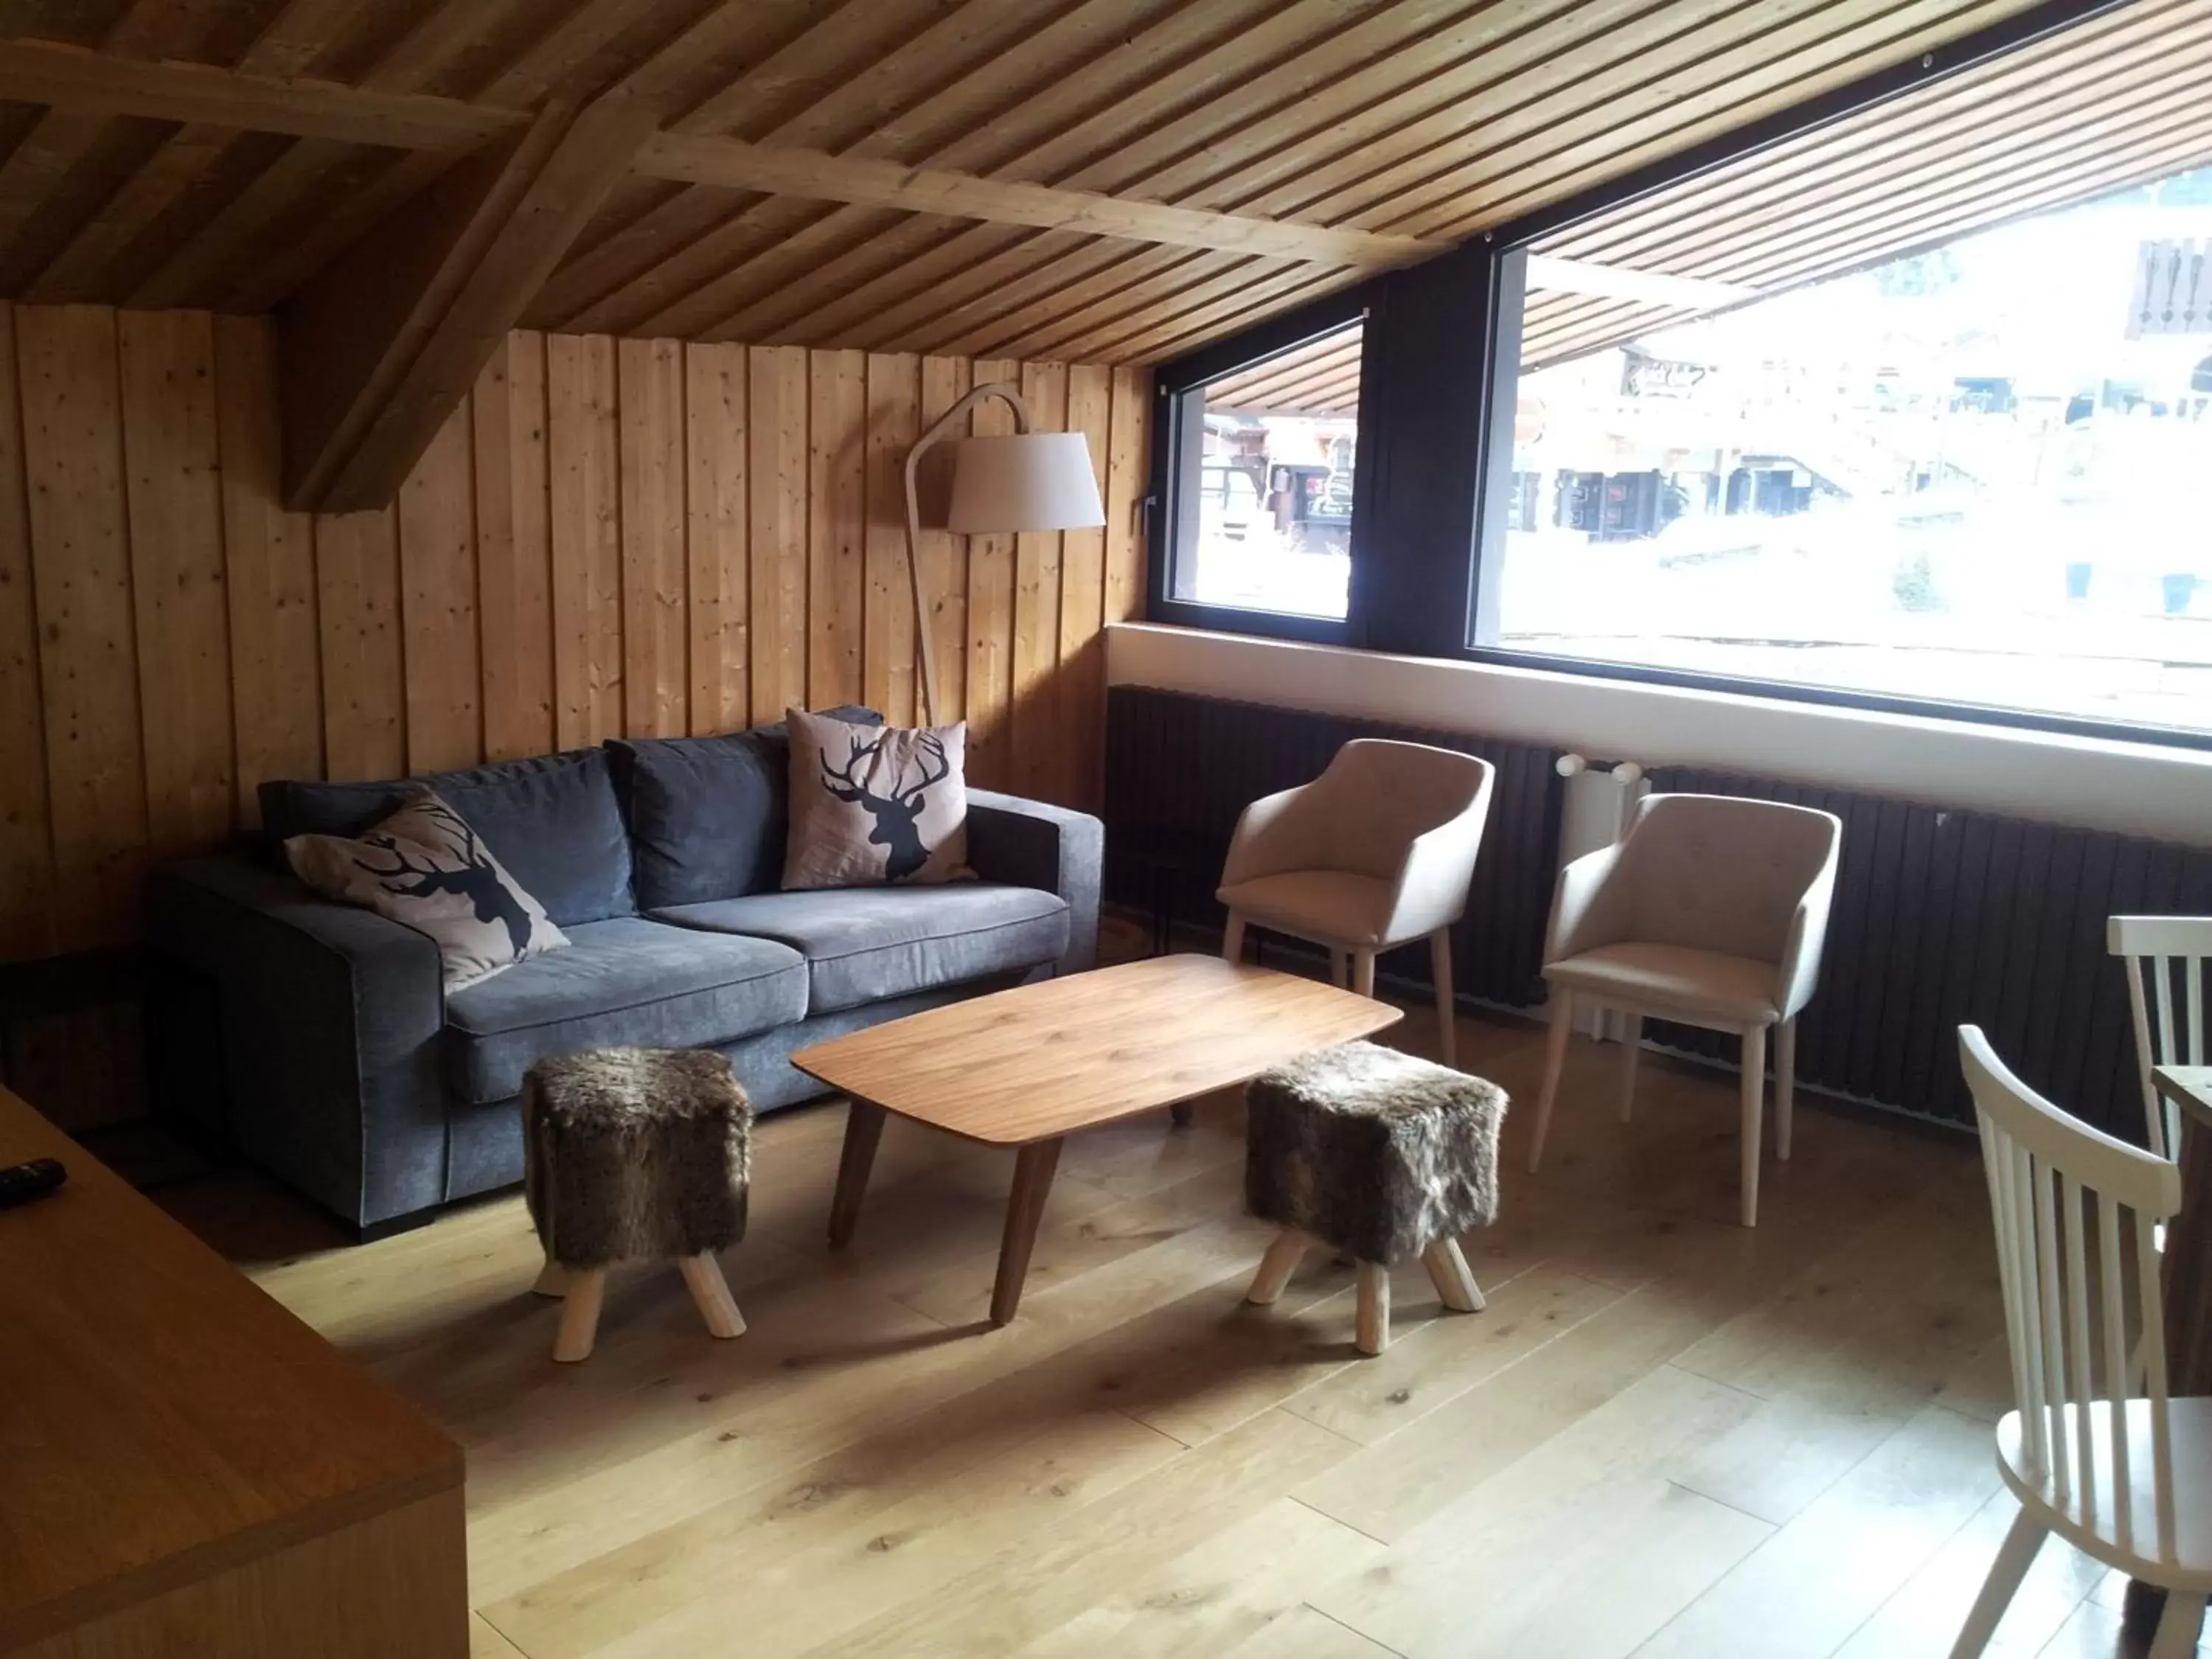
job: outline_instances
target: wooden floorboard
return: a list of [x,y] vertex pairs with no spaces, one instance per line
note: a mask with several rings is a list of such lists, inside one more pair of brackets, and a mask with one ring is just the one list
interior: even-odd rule
[[[1649,1058],[1633,1124],[1613,1114],[1615,1050],[1577,1041],[1542,1174],[1522,1171],[1528,1112],[1509,1116],[1502,1218],[1464,1243],[1487,1310],[1448,1314],[1417,1265],[1393,1275],[1394,1342],[1373,1360],[1353,1354],[1352,1270],[1313,1252],[1272,1309],[1241,1301],[1269,1231],[1241,1214],[1241,1115],[1233,1099],[1206,1101],[1187,1132],[1148,1120],[1073,1139],[1045,1214],[1019,1319],[998,1331],[985,1318],[1010,1158],[892,1121],[854,1244],[832,1255],[822,1237],[843,1121],[836,1104],[780,1113],[758,1126],[750,1236],[722,1258],[749,1334],[709,1341],[672,1268],[618,1270],[588,1364],[550,1363],[556,1304],[529,1294],[538,1255],[518,1198],[495,1199],[381,1244],[272,1255],[284,1202],[235,1177],[164,1195],[284,1302],[428,1410],[469,1448],[473,1650],[483,1659],[635,1659],[672,1654],[1239,1656],[1239,1659],[1539,1655],[1547,1659],[1908,1659],[1944,1654],[2014,1512],[1994,1471],[1990,1424],[2007,1407],[2005,1356],[1981,1175],[1968,1141],[1802,1099],[1794,1161],[1768,1164],[1758,1231],[1735,1226],[1734,1079]],[[2123,1656],[2118,1580],[2056,1543],[2040,1559],[1990,1651],[2005,1658]],[[1534,1027],[1463,1019],[1462,1062],[1532,1102],[1542,1057]],[[1433,1021],[1414,1009],[1399,1040],[1431,1048]]]

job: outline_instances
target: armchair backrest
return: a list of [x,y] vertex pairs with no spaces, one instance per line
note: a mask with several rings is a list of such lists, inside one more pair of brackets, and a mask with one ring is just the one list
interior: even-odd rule
[[1816,958],[1832,892],[1841,824],[1832,814],[1795,805],[1732,797],[1668,793],[1650,795],[1639,803],[1608,881],[1625,889],[1618,910],[1625,939],[1719,952],[1784,966],[1792,951],[1793,924],[1802,903],[1812,906],[1810,949]]
[[1432,746],[1381,739],[1354,739],[1340,747],[1322,775],[1301,792],[1298,811],[1313,851],[1310,867],[1334,869],[1390,882],[1398,877],[1414,839],[1464,814],[1487,793],[1492,769],[1477,757]]

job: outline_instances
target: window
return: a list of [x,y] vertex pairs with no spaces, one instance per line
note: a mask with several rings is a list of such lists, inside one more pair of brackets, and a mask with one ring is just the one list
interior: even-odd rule
[[1196,605],[1339,621],[1347,617],[1363,329],[1356,322],[1214,380],[1186,395],[1177,479],[1180,501],[1170,598]]
[[1484,605],[1479,647],[2203,732],[2212,724],[2212,168],[1981,230],[1849,274],[1795,286],[1683,279],[1540,245],[1530,255],[1510,473],[1494,471]]

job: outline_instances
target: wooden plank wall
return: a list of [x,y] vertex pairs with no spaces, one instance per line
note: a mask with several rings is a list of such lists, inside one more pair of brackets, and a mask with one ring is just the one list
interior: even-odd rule
[[[918,659],[903,559],[900,464],[919,430],[980,380],[1018,380],[1040,424],[1089,437],[1112,521],[1103,532],[927,539],[943,718],[970,720],[972,781],[1079,805],[1097,801],[1103,721],[1103,623],[1135,614],[1144,586],[1136,526],[1149,389],[1141,369],[514,333],[386,511],[308,519],[281,509],[270,335],[264,320],[83,307],[0,308],[0,962],[129,942],[143,871],[158,860],[219,844],[254,820],[254,786],[272,775],[375,778],[594,743],[614,734],[709,733],[780,716],[787,702],[870,702],[898,723],[916,719]],[[976,429],[1006,430],[1004,405],[989,405]]]

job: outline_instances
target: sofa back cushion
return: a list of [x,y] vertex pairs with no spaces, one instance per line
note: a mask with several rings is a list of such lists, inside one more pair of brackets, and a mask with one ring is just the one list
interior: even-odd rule
[[563,927],[634,913],[631,851],[605,752],[593,749],[482,765],[410,781],[343,782],[282,781],[264,783],[259,789],[264,831],[276,843],[301,833],[354,837],[392,811],[419,785],[427,784],[453,807],[519,884],[539,901],[554,923]]
[[[734,898],[780,889],[785,860],[788,811],[788,741],[781,722],[746,731],[706,738],[613,739],[606,744],[632,830],[637,903],[641,910]],[[851,706],[827,711],[830,716],[859,725],[880,726],[882,717],[872,710]]]

